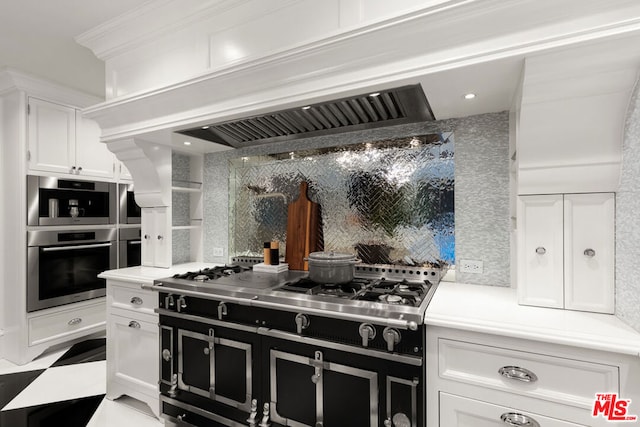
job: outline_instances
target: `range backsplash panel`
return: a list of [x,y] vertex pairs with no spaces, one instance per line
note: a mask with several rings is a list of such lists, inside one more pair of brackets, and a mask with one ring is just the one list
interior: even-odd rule
[[366,263],[374,264],[393,263],[419,264],[443,261],[453,265],[455,256],[454,209],[454,139],[452,133],[423,135],[362,143],[352,145],[232,159],[230,169],[230,256],[261,256],[264,241],[277,240],[281,242],[281,256],[286,252],[287,205],[298,198],[300,182],[305,181],[309,184],[308,197],[318,203],[321,209],[321,232],[325,249],[356,254]]

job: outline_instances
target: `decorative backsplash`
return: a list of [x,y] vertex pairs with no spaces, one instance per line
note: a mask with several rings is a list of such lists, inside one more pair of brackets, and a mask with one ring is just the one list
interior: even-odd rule
[[231,160],[230,175],[230,256],[261,256],[264,241],[277,240],[281,241],[281,255],[286,249],[287,205],[298,197],[300,182],[305,181],[309,183],[308,197],[321,206],[321,230],[325,249],[356,254],[367,263],[425,263],[443,261],[453,263],[455,258],[454,207],[454,139],[452,133],[446,133],[382,140],[337,147],[308,150],[262,156],[244,157]]

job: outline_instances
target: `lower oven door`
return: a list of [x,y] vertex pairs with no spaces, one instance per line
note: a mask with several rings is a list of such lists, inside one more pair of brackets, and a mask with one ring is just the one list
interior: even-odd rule
[[116,268],[117,264],[116,229],[91,229],[72,231],[29,231],[27,255],[28,263],[27,296],[27,308],[28,312],[104,296],[106,292],[105,280],[96,276],[104,271]]
[[277,425],[298,427],[335,426],[421,426],[424,419],[424,390],[422,358],[398,356],[373,350],[367,354],[357,354],[332,343],[292,336],[297,342],[289,342],[278,339],[269,340],[267,346],[269,353],[269,397],[271,420]]
[[119,249],[119,259],[118,268],[137,266],[141,265],[141,227],[136,227],[134,228],[120,228],[118,233]]
[[211,323],[218,323],[209,319],[207,324],[161,315],[161,359],[160,363],[161,385],[161,393],[173,399],[199,408],[208,413],[214,413],[232,420],[245,421],[251,410],[251,403],[254,393],[258,393],[258,379],[254,374],[256,360],[253,353],[258,349],[256,334]]

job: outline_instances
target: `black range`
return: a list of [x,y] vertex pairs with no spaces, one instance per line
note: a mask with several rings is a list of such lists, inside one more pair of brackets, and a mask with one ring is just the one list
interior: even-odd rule
[[161,380],[160,384],[162,412],[167,422],[177,424],[236,426],[319,426],[345,425],[360,426],[421,426],[425,420],[424,395],[425,390],[424,351],[424,314],[437,286],[441,271],[414,267],[357,267],[354,281],[344,284],[321,284],[310,281],[304,271],[287,271],[279,274],[255,272],[235,266],[222,266],[156,281],[152,289],[159,292]]

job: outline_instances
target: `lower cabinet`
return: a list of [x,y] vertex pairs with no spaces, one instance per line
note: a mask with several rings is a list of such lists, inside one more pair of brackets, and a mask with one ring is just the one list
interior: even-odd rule
[[37,346],[41,344],[46,344],[53,345],[62,340],[69,340],[105,330],[104,329],[105,319],[104,298],[97,298],[86,302],[73,304],[55,308],[55,310],[42,313],[37,313],[28,317],[28,338],[29,346]]
[[556,419],[541,415],[529,413],[521,410],[497,405],[445,393],[440,393],[440,414],[441,420],[447,420],[442,425],[460,427],[486,427],[493,426],[500,427],[509,426],[546,427],[560,427],[581,426],[581,425]]
[[[530,427],[551,426],[605,426],[610,425],[605,403],[596,406],[597,395],[608,396],[620,400],[632,400],[629,415],[639,415],[640,406],[633,402],[640,402],[640,361],[634,356],[543,342],[439,327],[427,327],[427,427],[470,426],[526,426]],[[596,407],[602,408],[593,416]]]
[[157,418],[159,414],[158,385],[159,364],[158,359],[158,345],[159,337],[157,316],[154,312],[157,296],[154,292],[142,289],[141,284],[121,281],[107,280],[107,398],[113,400],[125,395],[146,403]]

